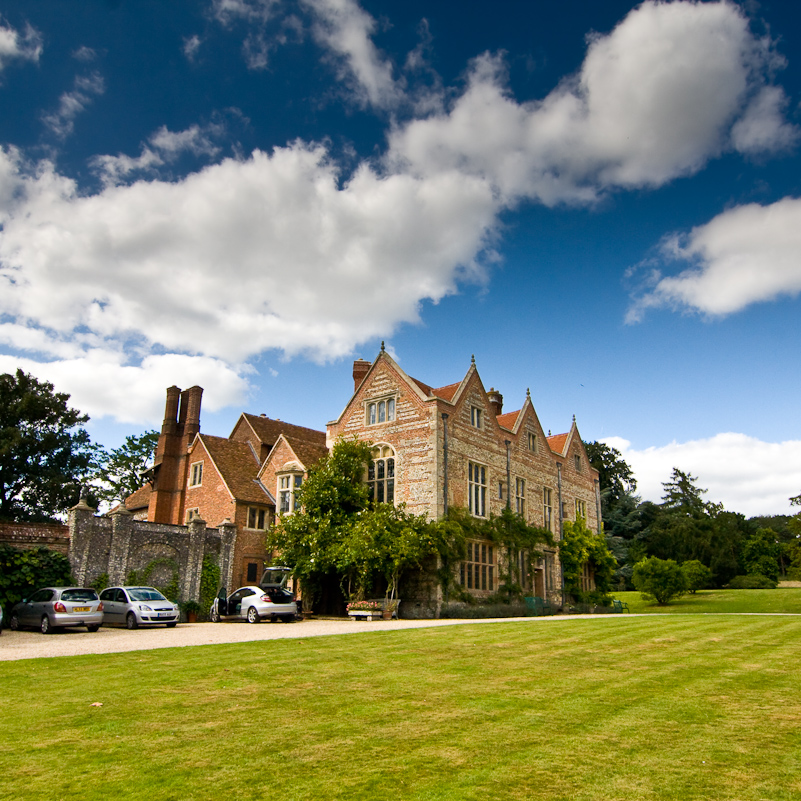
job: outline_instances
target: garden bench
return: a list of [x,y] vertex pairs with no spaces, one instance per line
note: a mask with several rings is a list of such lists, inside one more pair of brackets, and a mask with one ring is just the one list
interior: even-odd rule
[[630,612],[627,602],[622,602],[618,600],[612,599],[613,608],[614,612],[618,612],[622,613],[623,611]]
[[550,603],[540,597],[525,597],[524,600],[527,609],[533,612],[535,616],[554,615],[554,610]]

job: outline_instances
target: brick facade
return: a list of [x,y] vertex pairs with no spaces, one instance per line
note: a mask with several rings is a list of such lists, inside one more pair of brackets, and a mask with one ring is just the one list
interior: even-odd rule
[[[546,435],[528,393],[519,411],[503,412],[503,396],[494,389],[486,390],[473,361],[461,382],[435,388],[407,375],[383,349],[373,363],[358,359],[353,366],[354,392],[340,416],[329,424],[325,433],[254,415],[242,414],[228,439],[200,434],[201,387],[168,389],[165,417],[150,484],[125,501],[128,511],[153,523],[180,527],[197,517],[212,527],[231,526],[236,533],[229,574],[231,587],[256,581],[270,556],[265,549],[265,531],[280,512],[294,509],[293,492],[305,478],[310,467],[328,452],[338,437],[356,437],[374,444],[374,460],[367,478],[375,499],[405,503],[410,512],[441,520],[450,506],[467,507],[477,518],[500,514],[506,506],[522,514],[530,524],[550,529],[558,543],[562,522],[582,515],[591,529],[599,531],[598,473],[590,465],[574,419],[568,432],[554,436]],[[457,578],[469,593],[482,597],[496,592],[501,556],[488,542],[475,542]],[[523,562],[527,593],[561,599],[561,572],[555,547],[534,564]],[[404,616],[437,614],[441,600],[436,589],[417,581],[414,603],[405,607]]]
[[[531,525],[550,528],[556,539],[561,538],[561,520],[575,520],[578,513],[585,518],[589,528],[599,531],[598,473],[590,465],[574,420],[568,433],[546,437],[528,393],[519,411],[503,413],[503,397],[493,389],[487,393],[473,362],[461,382],[436,389],[408,376],[384,350],[370,367],[360,359],[354,365],[354,394],[339,418],[327,424],[328,445],[332,447],[338,436],[352,437],[371,441],[376,447],[375,455],[391,454],[394,459],[394,494],[395,501],[404,501],[411,512],[440,520],[449,506],[465,507],[478,517],[500,514],[506,506],[520,512]],[[482,597],[497,589],[498,553],[486,550],[492,543],[474,543],[485,549],[473,553],[468,591]],[[531,594],[561,596],[561,573],[555,550],[546,551],[544,559],[531,567]],[[472,578],[472,567],[479,571],[479,589]],[[486,579],[486,566],[492,565],[494,581]],[[459,577],[467,586],[468,580],[464,572]],[[378,405],[383,401],[383,420]]]
[[[195,517],[214,527],[230,524],[237,530],[229,586],[236,587],[257,582],[271,556],[266,550],[265,533],[274,520],[276,509],[276,473],[272,466],[281,462],[284,454],[298,462],[302,477],[312,464],[326,454],[325,433],[260,416],[241,414],[229,438],[217,437],[200,433],[201,387],[195,387],[182,391],[174,386],[167,390],[165,416],[149,484],[126,499],[125,505],[135,518],[173,526],[190,525]],[[270,458],[276,445],[281,456]]]

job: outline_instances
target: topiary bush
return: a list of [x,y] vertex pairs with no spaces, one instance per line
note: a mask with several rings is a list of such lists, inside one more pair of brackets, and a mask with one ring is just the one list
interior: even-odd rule
[[759,574],[751,574],[753,575],[737,576],[731,580],[727,589],[775,589],[777,586],[777,582],[770,578]]

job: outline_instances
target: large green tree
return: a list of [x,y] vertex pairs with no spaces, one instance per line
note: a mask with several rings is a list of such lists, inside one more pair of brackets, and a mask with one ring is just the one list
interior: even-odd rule
[[0,520],[43,522],[52,521],[78,500],[78,484],[86,479],[92,463],[93,450],[89,436],[83,427],[89,417],[68,405],[69,394],[55,392],[52,384],[40,381],[18,369],[15,374],[0,374]]
[[602,442],[594,441],[583,443],[591,465],[598,471],[602,505],[602,517],[606,520],[606,512],[614,508],[625,496],[635,494],[637,482],[630,467],[623,458],[620,451]]
[[139,435],[129,435],[120,447],[108,451],[102,447],[97,449],[92,477],[92,491],[97,500],[111,503],[117,500],[123,500],[140,488],[143,484],[143,474],[153,463],[154,454],[160,434],[154,430],[148,430]]
[[662,484],[665,490],[662,504],[654,506],[654,516],[639,535],[648,555],[664,560],[674,560],[678,562],[697,560],[711,569],[716,585],[726,584],[738,572],[738,557],[742,543],[749,533],[750,529],[743,515],[725,511],[722,505],[706,502],[703,497],[707,490],[697,486],[695,477],[674,467],[670,480]]
[[292,514],[283,516],[268,535],[268,545],[280,554],[281,561],[293,568],[293,573],[300,581],[306,604],[321,592],[327,581],[337,580],[347,598],[358,599],[373,592],[380,586],[390,597],[396,596],[402,576],[408,570],[421,567],[439,552],[442,532],[424,517],[409,513],[402,504],[372,504],[364,478],[372,449],[370,443],[353,440],[339,440],[330,455],[311,468],[308,477],[296,494],[299,509]]

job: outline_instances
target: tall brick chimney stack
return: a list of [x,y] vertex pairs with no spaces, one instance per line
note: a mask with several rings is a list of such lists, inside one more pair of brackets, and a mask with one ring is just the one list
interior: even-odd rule
[[198,386],[194,386],[182,392],[182,406],[185,402],[186,406],[184,429],[184,435],[190,444],[200,430],[200,414],[203,389]]
[[176,385],[167,389],[165,414],[154,461],[153,486],[148,509],[148,520],[152,522],[179,524],[183,522],[183,492],[187,479],[188,460],[187,455],[189,447],[200,430],[200,412],[203,389],[197,385],[182,392]]
[[164,418],[162,428],[162,434],[172,434],[176,433],[177,425],[178,408],[181,390],[176,386],[173,385],[167,389],[167,395]]
[[487,394],[488,399],[494,411],[496,417],[502,415],[503,403],[503,395],[492,387]]
[[354,360],[353,369],[354,391],[356,391],[372,366],[370,362],[362,359]]

